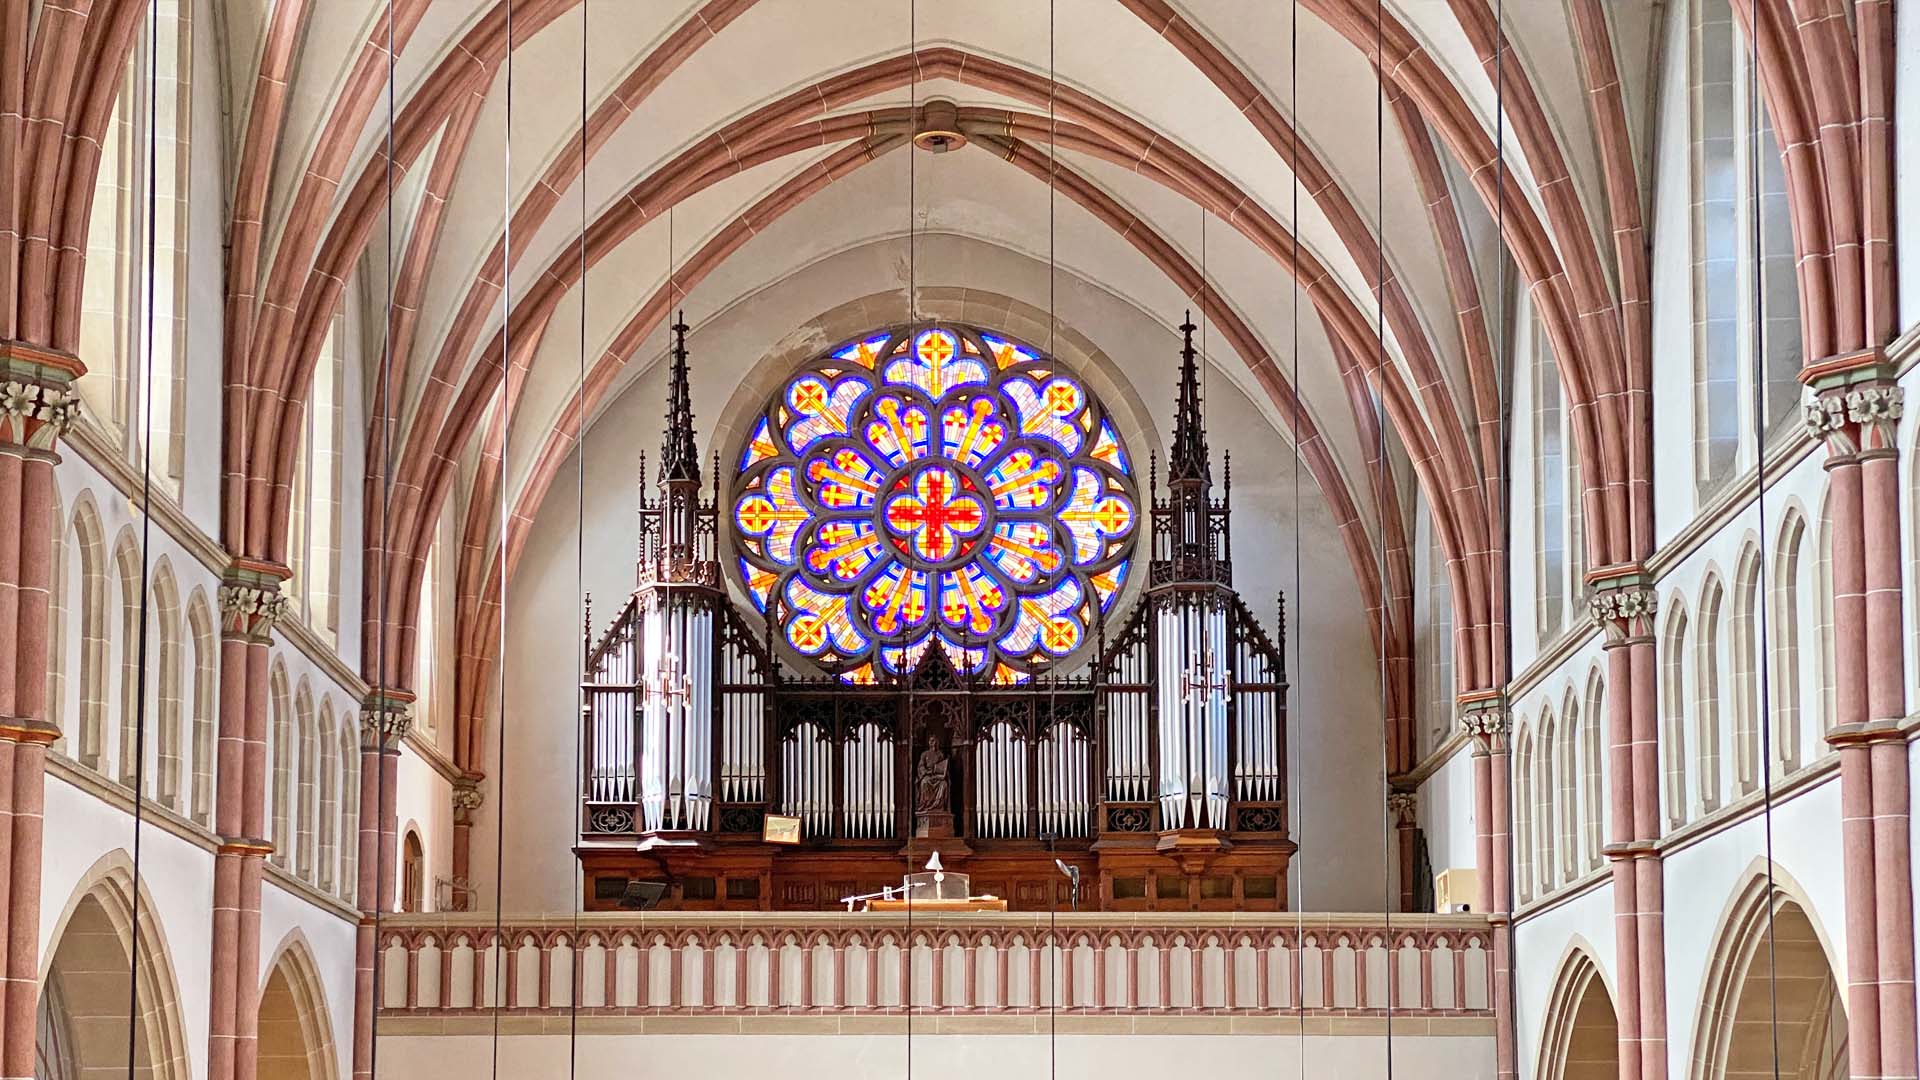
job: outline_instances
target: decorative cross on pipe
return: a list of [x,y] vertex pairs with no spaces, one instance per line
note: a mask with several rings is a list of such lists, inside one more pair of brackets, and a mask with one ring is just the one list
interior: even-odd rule
[[1182,674],[1182,695],[1189,704],[1202,702],[1216,693],[1224,696],[1229,689],[1225,669],[1216,666],[1211,650],[1199,655],[1197,663],[1190,662]]
[[650,694],[666,697],[670,700],[687,698],[691,692],[691,677],[681,669],[680,661],[676,653],[668,651],[661,658],[654,673],[647,681],[647,689]]

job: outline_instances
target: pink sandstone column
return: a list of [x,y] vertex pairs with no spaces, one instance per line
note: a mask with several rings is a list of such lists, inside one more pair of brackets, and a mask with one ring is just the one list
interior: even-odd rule
[[1614,892],[1617,972],[1615,982],[1621,1080],[1663,1080],[1666,1074],[1664,952],[1662,928],[1660,868],[1655,847],[1659,833],[1656,722],[1652,677],[1654,595],[1637,563],[1603,568],[1589,575],[1591,615],[1604,632],[1608,695],[1611,837],[1606,849]]
[[1910,779],[1905,736],[1898,730],[1905,715],[1898,508],[1898,465],[1895,433],[1902,397],[1877,349],[1813,365],[1803,376],[1816,394],[1806,416],[1808,430],[1827,447],[1837,713],[1827,737],[1840,759],[1841,831],[1848,945],[1849,1067],[1854,1077],[1909,1078],[1915,1076],[1915,1008],[1909,820]]
[[273,850],[267,839],[265,741],[269,706],[267,676],[273,624],[287,609],[280,585],[287,575],[285,568],[237,559],[225,576],[219,594],[222,615],[221,684],[215,824],[222,840],[216,851],[213,897],[208,1080],[252,1080],[256,1074],[260,952],[259,909],[264,860]]
[[381,999],[383,978],[378,971],[379,944],[375,936],[375,913],[394,910],[397,815],[397,766],[401,742],[408,729],[410,696],[401,691],[375,691],[364,701],[361,714],[362,734],[357,901],[362,916],[357,937],[356,980],[352,1061],[354,1080],[369,1080],[373,1074],[374,1015]]
[[5,981],[0,996],[0,1073],[10,1080],[30,1080],[35,1074],[34,1052],[39,984],[38,944],[44,820],[45,747],[59,736],[58,718],[48,716],[46,694],[54,505],[53,471],[59,439],[78,413],[79,403],[71,385],[86,369],[73,357],[16,341],[0,341],[0,381],[9,384],[9,393],[0,399],[0,949],[0,972]]
[[1511,972],[1511,925],[1509,729],[1509,718],[1504,697],[1499,691],[1479,691],[1459,696],[1457,703],[1462,728],[1473,741],[1475,789],[1476,841],[1479,876],[1479,908],[1493,921],[1493,997],[1496,1019],[1496,1058],[1498,1074],[1503,1080],[1517,1076],[1517,1049],[1510,998]]
[[1881,1036],[1879,1068],[1882,1077],[1909,1080],[1917,1073],[1910,814],[1910,778],[1907,743],[1899,728],[1906,714],[1899,509],[1900,503],[1896,425],[1902,408],[1899,387],[1875,384],[1848,394],[1849,419],[1859,426],[1862,532],[1864,558],[1867,702],[1869,721],[1880,734],[1871,748],[1875,912]]

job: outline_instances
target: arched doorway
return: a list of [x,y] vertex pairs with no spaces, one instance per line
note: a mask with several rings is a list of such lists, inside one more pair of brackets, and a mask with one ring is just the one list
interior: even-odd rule
[[51,951],[40,996],[36,1042],[36,1072],[39,1080],[76,1080],[95,1075],[126,1075],[130,1047],[133,1055],[132,1075],[142,1080],[172,1080],[189,1076],[173,980],[158,926],[144,897],[139,907],[137,951],[130,883],[122,855],[110,856],[83,880],[78,899],[71,904]]
[[1848,1032],[1843,997],[1822,939],[1802,903],[1779,886],[1758,875],[1739,896],[1722,928],[1706,987],[1692,1073],[1694,1080],[1844,1080],[1848,1075]]
[[1618,1025],[1611,997],[1592,958],[1583,951],[1574,951],[1565,961],[1550,1000],[1542,1047],[1542,1059],[1536,1075],[1543,1080],[1616,1080],[1619,1075],[1618,1052]]
[[258,1080],[332,1080],[337,1074],[337,1064],[325,1002],[311,954],[303,940],[294,937],[282,950],[270,971],[262,993],[259,1013]]

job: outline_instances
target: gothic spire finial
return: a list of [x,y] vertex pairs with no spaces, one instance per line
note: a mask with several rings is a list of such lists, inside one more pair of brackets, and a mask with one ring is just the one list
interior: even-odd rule
[[1169,462],[1168,482],[1199,481],[1210,485],[1211,479],[1206,438],[1202,416],[1196,351],[1194,345],[1194,333],[1197,328],[1189,310],[1182,326],[1183,342],[1176,408],[1175,428]]
[[672,327],[674,338],[668,395],[668,405],[660,473],[660,482],[689,481],[697,484],[701,478],[693,424],[686,338],[688,328],[681,310]]

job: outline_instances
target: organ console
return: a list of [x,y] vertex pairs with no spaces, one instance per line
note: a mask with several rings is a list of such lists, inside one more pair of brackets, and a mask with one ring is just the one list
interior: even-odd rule
[[[1215,495],[1190,320],[1183,345],[1165,491],[1152,464],[1144,508],[1120,436],[1083,383],[1047,354],[994,331],[936,323],[882,329],[823,354],[788,381],[750,433],[725,498],[718,457],[706,490],[697,456],[684,323],[675,324],[663,453],[651,485],[642,459],[635,589],[603,631],[587,624],[581,701],[584,745],[578,844],[589,909],[616,909],[633,881],[663,882],[665,909],[831,909],[845,896],[878,891],[937,848],[976,888],[1027,911],[1069,906],[1086,877],[1088,905],[1108,910],[1280,910],[1287,898],[1286,675],[1282,652],[1232,586],[1231,466]],[[762,828],[768,814],[800,821],[800,844],[768,843]],[[1136,561],[1146,570],[1130,598],[1126,582]]]

